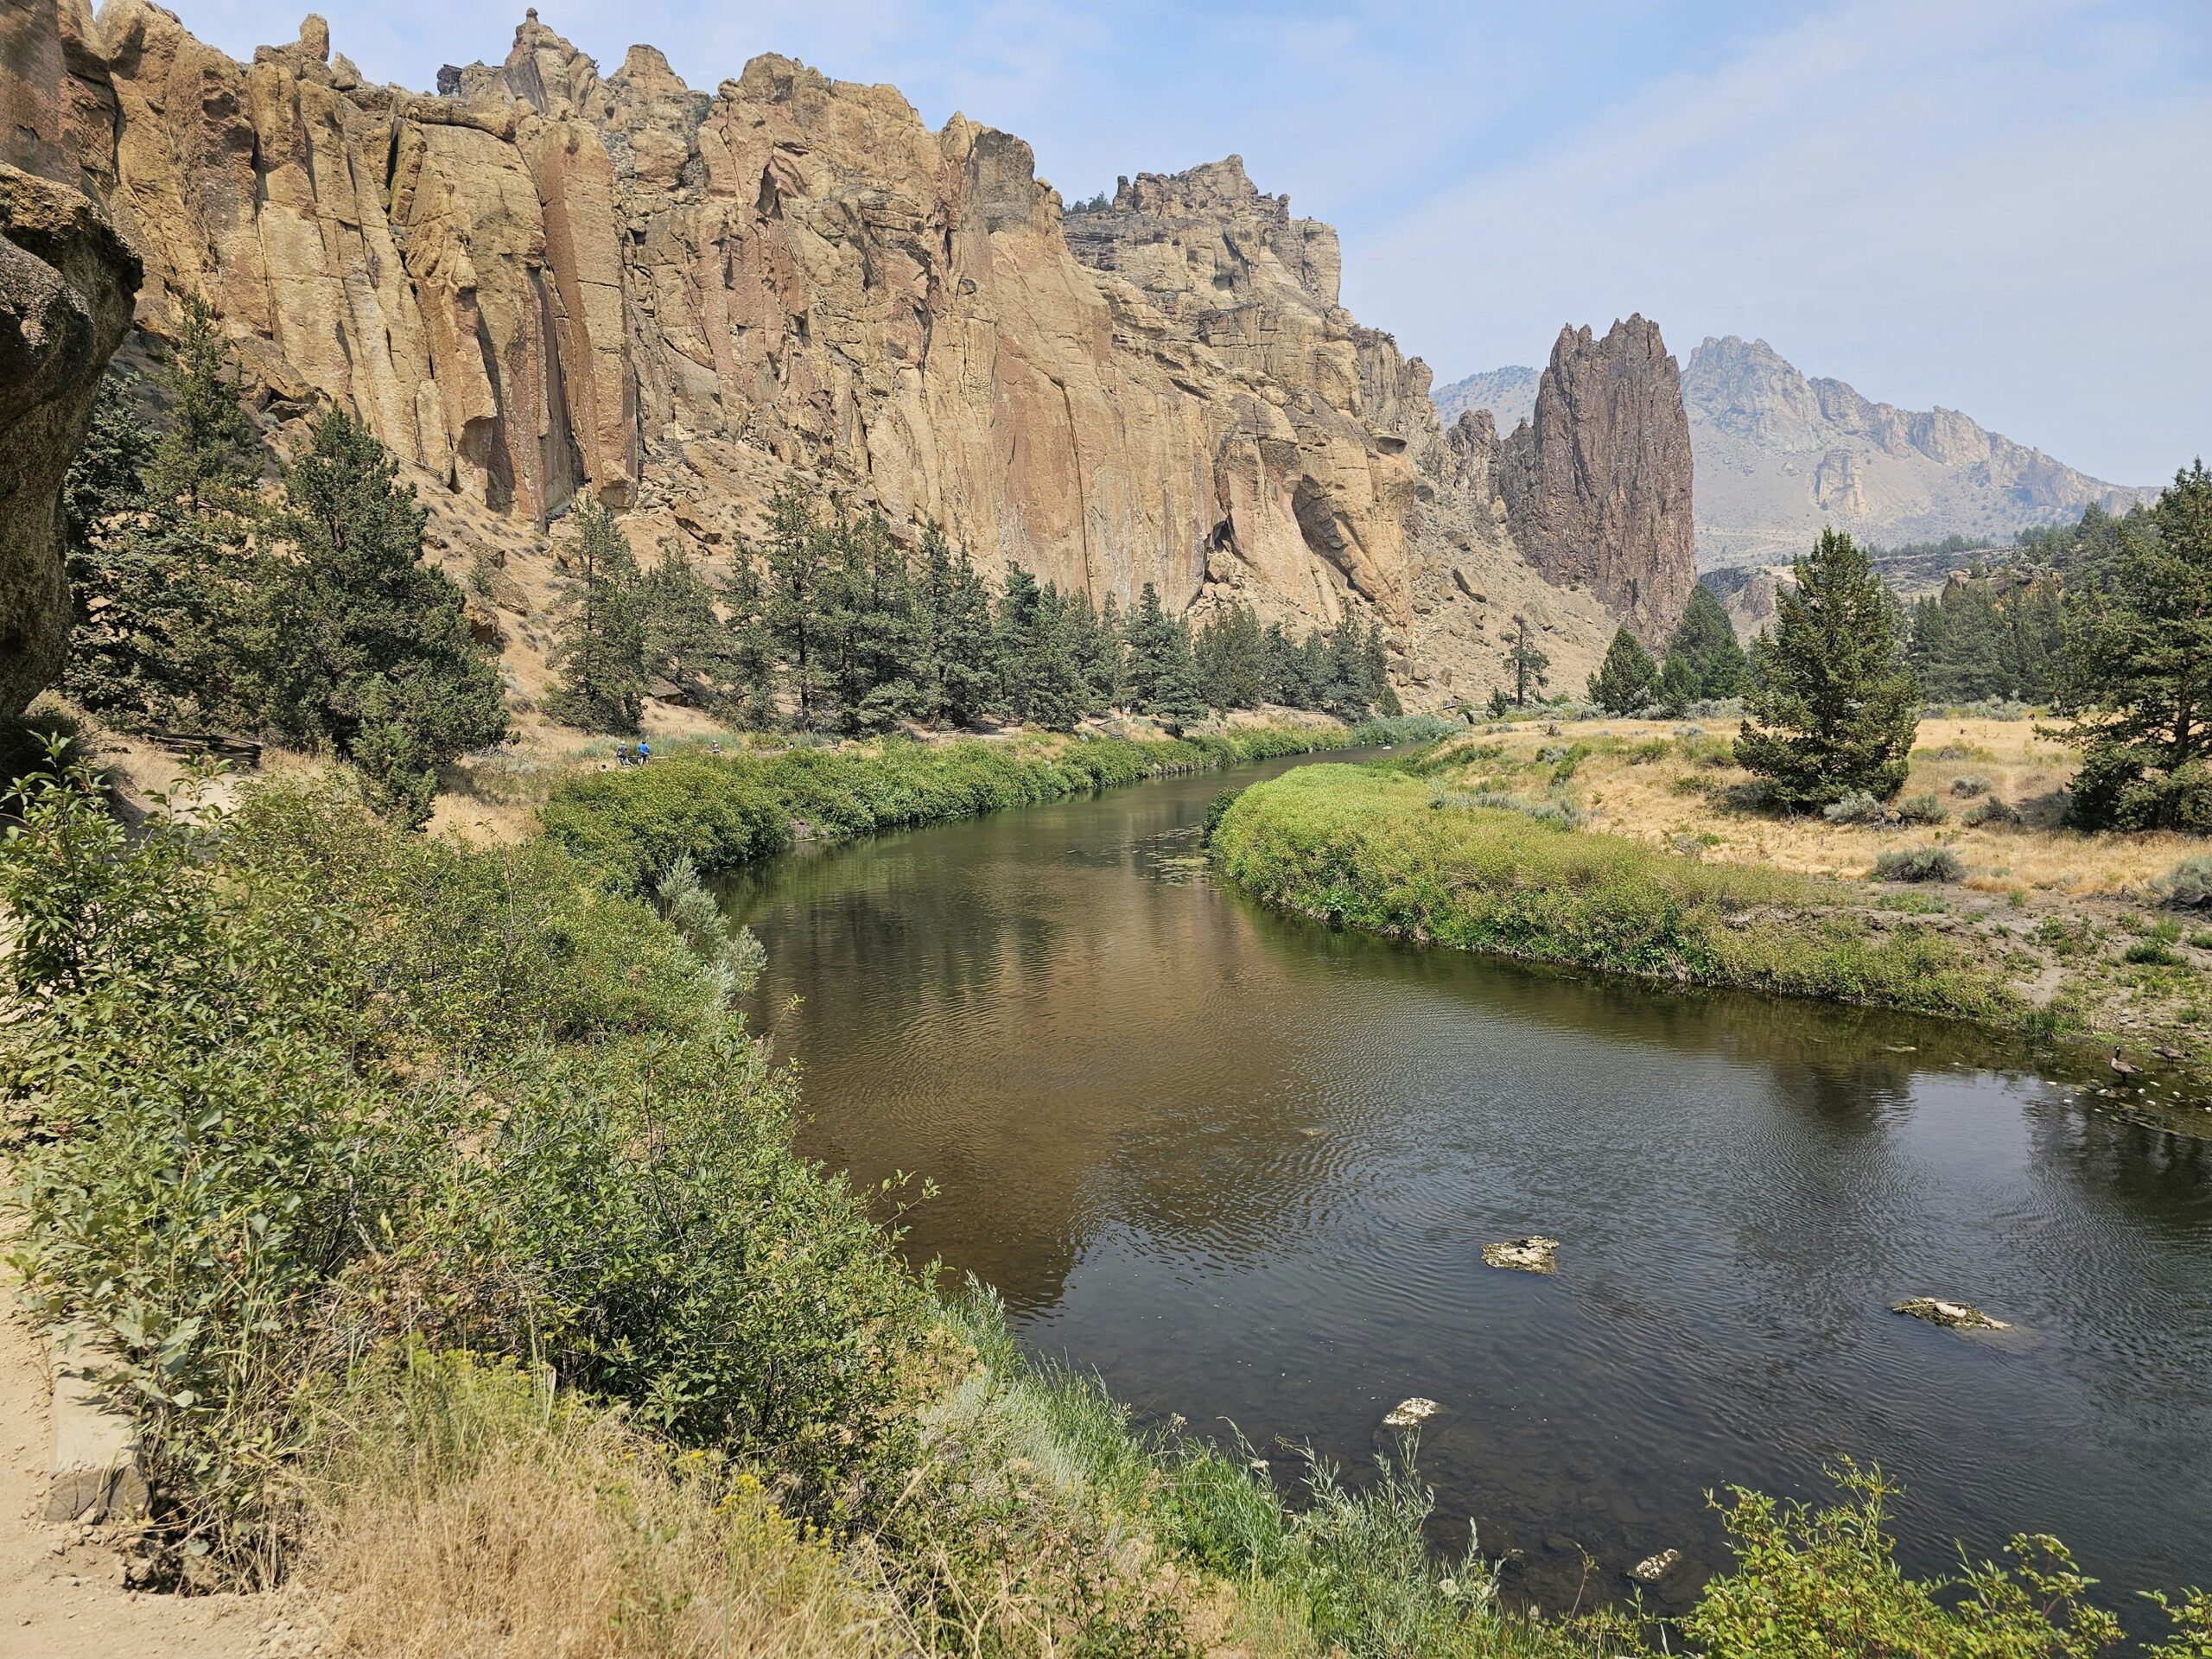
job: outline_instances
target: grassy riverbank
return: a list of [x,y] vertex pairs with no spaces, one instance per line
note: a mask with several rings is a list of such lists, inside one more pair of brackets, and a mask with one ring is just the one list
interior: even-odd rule
[[[162,1505],[149,1542],[155,1572],[195,1585],[296,1582],[338,1655],[1054,1655],[1390,1659],[1643,1654],[1647,1634],[1608,1616],[1539,1619],[1505,1611],[1480,1559],[1432,1553],[1429,1494],[1398,1464],[1351,1493],[1323,1468],[1286,1495],[1237,1447],[1141,1430],[1094,1382],[1024,1359],[988,1297],[941,1301],[895,1249],[900,1188],[861,1193],[791,1150],[798,1089],[728,1004],[728,982],[698,937],[629,893],[653,843],[615,835],[601,866],[552,837],[492,849],[397,833],[367,816],[337,782],[263,784],[226,815],[155,816],[126,836],[83,772],[31,782],[0,856],[0,893],[17,923],[0,1034],[20,1276],[40,1317],[89,1329],[137,1414]],[[1711,1585],[1681,1633],[1713,1655],[1855,1654],[1851,1632],[1880,1628],[1890,1651],[1948,1655],[2088,1653],[2115,1635],[2041,1543],[2011,1567],[1939,1590],[1904,1580],[1886,1563],[1880,1488],[1862,1484],[1821,1515],[1734,1500],[1738,1567]]]
[[[1661,981],[1728,986],[1959,1017],[2044,1036],[2126,1046],[2151,1076],[2114,1078],[2103,1092],[2145,1119],[2198,1132],[2208,1087],[2201,1068],[2212,1033],[2212,927],[2160,905],[2159,878],[2200,843],[2178,836],[2090,836],[2044,823],[2022,823],[2013,802],[2054,796],[2065,767],[2049,753],[2009,763],[1955,721],[1941,748],[1916,757],[1908,823],[1784,817],[1744,800],[1723,735],[1584,726],[1470,733],[1372,767],[1319,766],[1245,791],[1228,813],[1212,849],[1230,876],[1272,904],[1382,933]],[[2069,842],[2107,875],[2071,886],[2051,874]],[[1927,861],[1935,880],[1883,879],[1897,860]],[[2013,817],[1974,810],[1995,798]]]
[[1983,1019],[2014,1019],[2021,1007],[2006,985],[1950,940],[1907,918],[1885,930],[1843,908],[1823,885],[1769,869],[1671,858],[1621,837],[1591,832],[1478,797],[1457,800],[1421,779],[1363,768],[1315,766],[1243,791],[1216,827],[1211,844],[1229,876],[1272,904],[1351,926],[1462,948],[1683,983],[1733,986]]
[[1052,737],[923,743],[907,740],[714,756],[695,748],[640,767],[572,772],[555,785],[538,814],[546,836],[638,892],[680,855],[711,875],[785,849],[797,838],[843,840],[880,831],[969,817],[1163,776],[1203,772],[1273,758],[1382,744],[1427,741],[1461,728],[1428,716],[1409,716],[1357,726],[1258,727],[1176,738]]

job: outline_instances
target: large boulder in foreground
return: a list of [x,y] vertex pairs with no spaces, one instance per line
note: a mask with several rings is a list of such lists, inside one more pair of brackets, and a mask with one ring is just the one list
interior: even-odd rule
[[14,715],[60,674],[70,625],[60,497],[64,474],[83,439],[93,396],[105,365],[130,326],[142,267],[97,207],[79,190],[0,163],[0,716]]

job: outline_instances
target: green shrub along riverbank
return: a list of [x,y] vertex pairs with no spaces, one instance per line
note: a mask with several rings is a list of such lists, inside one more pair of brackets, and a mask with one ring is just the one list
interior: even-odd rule
[[1382,766],[1313,766],[1245,790],[1225,809],[1209,842],[1227,875],[1266,902],[1357,928],[1460,948],[1676,982],[1736,987],[2005,1023],[2022,1021],[2029,1010],[2003,979],[1941,933],[1907,921],[1880,929],[1843,905],[1834,885],[1759,867],[1701,862],[1476,798],[1456,798],[1426,780]]
[[1425,742],[1465,728],[1458,722],[1416,715],[1348,727],[1256,728],[1154,740],[1096,736],[925,743],[893,740],[857,750],[800,747],[772,754],[685,753],[642,766],[576,774],[556,786],[539,813],[545,835],[614,876],[627,890],[642,893],[678,856],[690,856],[702,874],[714,875],[787,849],[795,838],[840,840],[1055,800],[1152,778],[1202,772],[1278,757],[1383,744]]
[[[16,920],[0,1025],[16,1267],[38,1317],[86,1328],[138,1417],[157,1499],[155,1570],[201,1586],[297,1580],[328,1609],[330,1652],[364,1655],[1047,1655],[1192,1659],[1209,1649],[1313,1659],[1649,1654],[1660,1634],[1618,1614],[1542,1619],[1505,1609],[1480,1558],[1431,1551],[1431,1495],[1395,1460],[1354,1492],[1319,1465],[1290,1498],[1249,1466],[1249,1449],[1139,1430],[1094,1382],[1023,1357],[987,1293],[945,1302],[896,1248],[900,1188],[861,1192],[791,1149],[798,1087],[728,1003],[734,976],[679,880],[639,881],[669,850],[620,809],[669,812],[661,764],[578,792],[569,832],[486,849],[392,830],[343,786],[261,782],[231,812],[155,813],[127,835],[89,771],[63,767],[22,781],[0,855],[0,895]],[[2019,1540],[2011,1561],[1935,1586],[1906,1579],[1890,1559],[1880,1480],[1850,1471],[1836,1507],[1808,1511],[1737,1493],[1726,1510],[1738,1558],[1667,1642],[1724,1656],[2086,1656],[2119,1639],[2054,1542]],[[699,771],[834,825],[979,798],[941,779],[995,761],[895,754],[874,773],[833,755]],[[2212,1655],[2212,1599],[2188,1597],[2168,1656]],[[764,836],[674,849],[706,859],[780,844]],[[849,774],[879,788],[864,808],[833,790]],[[1222,829],[1257,827],[1255,790]]]

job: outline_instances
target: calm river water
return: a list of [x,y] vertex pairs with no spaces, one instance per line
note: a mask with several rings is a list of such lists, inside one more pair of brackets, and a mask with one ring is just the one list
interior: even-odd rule
[[[1678,1610],[1724,1550],[1704,1493],[1732,1482],[1810,1497],[1840,1454],[1878,1461],[1907,1484],[1897,1522],[1907,1560],[1923,1572],[1999,1548],[2012,1530],[2056,1532],[2122,1605],[2134,1589],[2212,1580],[2212,1143],[2120,1124],[2005,1041],[1944,1024],[1744,996],[1665,994],[1353,937],[1270,915],[1196,872],[1197,828],[1222,777],[1174,780],[785,859],[730,891],[769,952],[760,1017],[806,1073],[807,1151],[868,1181],[897,1169],[928,1173],[943,1191],[914,1220],[914,1248],[998,1286],[1027,1343],[1096,1370],[1144,1414],[1240,1428],[1289,1480],[1306,1443],[1357,1470],[1384,1446],[1381,1415],[1408,1395],[1441,1402],[1421,1439],[1421,1468],[1440,1492],[1439,1542],[1463,1548],[1471,1520],[1513,1588],[1548,1605],[1624,1593],[1630,1564],[1668,1546],[1688,1556],[1656,1599]],[[1970,1338],[1891,1314],[1891,1303],[1916,1293],[1969,1299],[2018,1329]],[[1486,1268],[1482,1243],[1537,1231],[1562,1240],[1555,1277]]]

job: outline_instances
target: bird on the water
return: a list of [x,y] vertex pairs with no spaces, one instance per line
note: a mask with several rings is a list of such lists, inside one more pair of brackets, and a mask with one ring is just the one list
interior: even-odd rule
[[2108,1063],[2111,1070],[2123,1077],[2133,1077],[2139,1074],[2139,1068],[2125,1059],[2120,1048],[2116,1046]]

